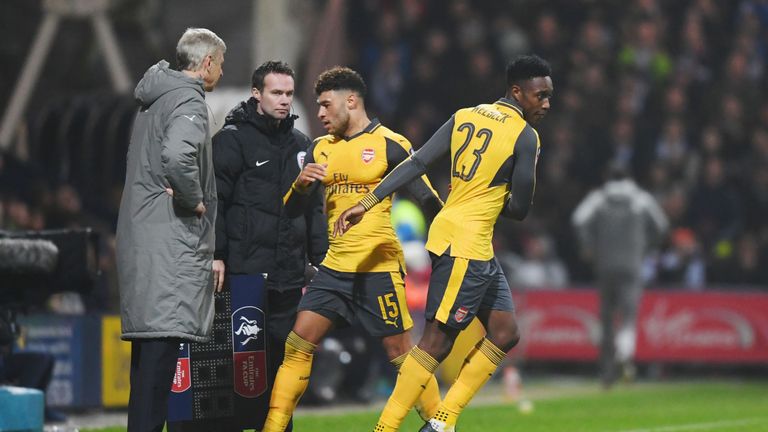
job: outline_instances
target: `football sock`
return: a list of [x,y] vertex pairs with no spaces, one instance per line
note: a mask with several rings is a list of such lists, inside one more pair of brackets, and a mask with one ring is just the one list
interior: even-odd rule
[[[426,421],[430,419],[436,414],[441,402],[439,388],[436,378],[433,375],[416,403],[415,408],[423,420]],[[409,353],[405,353],[390,361],[398,371]]]
[[449,427],[455,425],[461,412],[479,390],[493,374],[507,354],[497,347],[489,340],[484,337],[468,355],[460,371],[456,380],[449,389],[434,419],[445,423]]
[[373,432],[396,432],[408,412],[414,405],[421,394],[426,388],[430,380],[434,378],[434,372],[440,363],[430,355],[416,346],[410,351],[399,370],[398,378],[393,391],[384,408],[376,426]]
[[310,374],[315,345],[303,339],[292,331],[288,336],[286,342],[284,360],[277,373],[272,391],[268,415],[262,432],[283,432],[289,423],[298,401],[303,394],[307,387]]

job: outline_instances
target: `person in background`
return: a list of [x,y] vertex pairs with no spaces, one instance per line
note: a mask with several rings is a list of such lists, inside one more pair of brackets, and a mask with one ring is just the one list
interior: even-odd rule
[[[600,314],[602,333],[600,354],[601,380],[606,388],[612,386],[618,377],[617,364],[622,366],[629,379],[634,375],[633,359],[635,348],[637,312],[642,292],[642,268],[644,259],[660,241],[668,226],[667,217],[651,194],[641,188],[630,178],[624,166],[614,162],[609,166],[606,184],[587,195],[574,211],[572,218],[584,257],[593,264],[600,296]],[[615,330],[618,320],[618,331]]]

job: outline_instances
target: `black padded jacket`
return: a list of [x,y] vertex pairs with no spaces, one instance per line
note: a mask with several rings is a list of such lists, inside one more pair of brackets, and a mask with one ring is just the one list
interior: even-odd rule
[[285,213],[283,198],[300,172],[306,152],[311,143],[308,137],[293,127],[296,116],[291,116],[279,123],[257,112],[257,100],[251,98],[235,107],[227,116],[224,127],[213,137],[213,157],[219,204],[216,225],[216,245],[215,258],[224,260],[229,274],[248,274],[267,273],[267,288],[281,291],[303,287],[305,283],[305,268],[308,261],[316,266],[321,262],[328,248],[327,225],[321,191],[315,191],[303,213],[291,218]]

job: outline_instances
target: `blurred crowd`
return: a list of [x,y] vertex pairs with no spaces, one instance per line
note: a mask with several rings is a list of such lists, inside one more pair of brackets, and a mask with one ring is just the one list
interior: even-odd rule
[[[89,205],[93,200],[84,199],[77,187],[67,183],[58,183],[47,181],[45,173],[39,171],[34,163],[25,163],[10,155],[0,153],[0,231],[80,230],[91,227],[98,235],[98,265],[103,276],[98,279],[94,295],[84,301],[75,295],[54,295],[49,302],[49,306],[58,312],[80,313],[87,307],[111,310],[116,310],[118,303],[115,269],[114,236],[119,200],[119,194],[113,197],[100,197],[101,206]],[[112,213],[104,208],[115,208]]]
[[[640,185],[651,192],[669,216],[671,227],[658,253],[647,261],[643,272],[649,285],[689,288],[748,286],[765,288],[768,277],[768,167],[768,81],[765,70],[768,57],[768,0],[690,0],[686,1],[632,0],[553,1],[515,0],[490,2],[368,0],[350,3],[349,26],[353,67],[358,67],[369,80],[369,102],[382,121],[407,136],[417,148],[458,108],[496,101],[504,92],[503,72],[506,61],[517,54],[534,52],[552,63],[555,93],[550,114],[539,126],[542,148],[533,214],[523,223],[502,223],[497,229],[497,254],[507,266],[513,283],[526,287],[562,287],[592,282],[590,267],[579,255],[570,221],[574,207],[592,189],[602,184],[605,167],[614,161],[627,167]],[[442,194],[446,192],[449,163],[436,163],[429,175]]]
[[[580,255],[570,220],[574,208],[588,192],[602,184],[604,168],[614,161],[623,164],[640,184],[656,197],[672,223],[659,252],[647,260],[644,275],[652,287],[716,288],[766,288],[768,280],[768,142],[768,0],[637,0],[627,1],[611,0],[510,0],[486,2],[423,0],[364,0],[347,2],[348,64],[362,73],[369,85],[369,110],[389,127],[407,136],[417,149],[457,108],[492,102],[503,96],[505,61],[520,53],[535,53],[552,63],[555,94],[549,116],[538,126],[542,148],[533,212],[524,223],[504,222],[497,227],[496,249],[515,287],[558,288],[590,284],[593,279],[590,267]],[[107,277],[114,266],[113,237],[120,186],[105,196],[91,196],[81,187],[52,181],[47,174],[0,152],[0,230],[33,230],[90,226],[104,233],[102,265]],[[449,161],[436,162],[428,173],[442,196],[447,193]],[[116,305],[114,281],[106,281],[105,305]]]

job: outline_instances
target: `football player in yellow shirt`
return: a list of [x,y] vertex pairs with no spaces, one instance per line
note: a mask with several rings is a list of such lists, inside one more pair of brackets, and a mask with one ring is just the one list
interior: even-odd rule
[[[357,322],[370,334],[381,339],[390,361],[398,368],[413,346],[409,331],[413,323],[406,305],[403,276],[405,268],[402,250],[391,223],[391,198],[384,198],[382,203],[361,223],[346,236],[330,238],[328,252],[302,298],[296,322],[286,341],[284,361],[278,371],[270,402],[270,408],[263,432],[283,431],[308,383],[314,349],[331,328]],[[412,153],[409,140],[367,117],[364,101],[366,87],[361,75],[348,68],[336,67],[321,74],[315,84],[318,106],[318,117],[329,134],[315,140],[305,156],[305,167],[284,200],[286,212],[300,211],[312,188],[324,185],[326,210],[329,221],[335,220],[344,209],[356,203],[373,190],[386,175]],[[424,175],[407,184],[409,191],[424,205],[428,217],[434,217],[443,205]],[[433,377],[423,383],[426,387],[417,410],[425,421],[435,415],[441,400],[436,381]]]
[[490,377],[512,347],[518,343],[519,335],[510,290],[505,277],[494,256],[491,243],[494,224],[500,214],[522,221],[527,214],[534,194],[536,165],[540,146],[538,134],[529,124],[538,122],[548,112],[553,91],[550,68],[546,61],[536,56],[520,56],[507,65],[507,95],[496,102],[458,110],[425,144],[422,148],[394,170],[370,193],[342,214],[334,223],[334,235],[344,235],[366,219],[390,193],[423,174],[429,164],[443,154],[450,152],[451,168],[451,191],[445,204],[431,225],[426,246],[432,258],[432,272],[425,315],[427,321],[423,337],[401,366],[397,383],[374,430],[378,432],[397,431],[402,420],[421,394],[422,386],[431,379],[439,363],[447,357],[459,332],[477,316],[487,331],[486,337],[469,353],[455,382],[449,390],[436,415],[425,424],[421,432],[445,432],[454,430],[459,414]]

